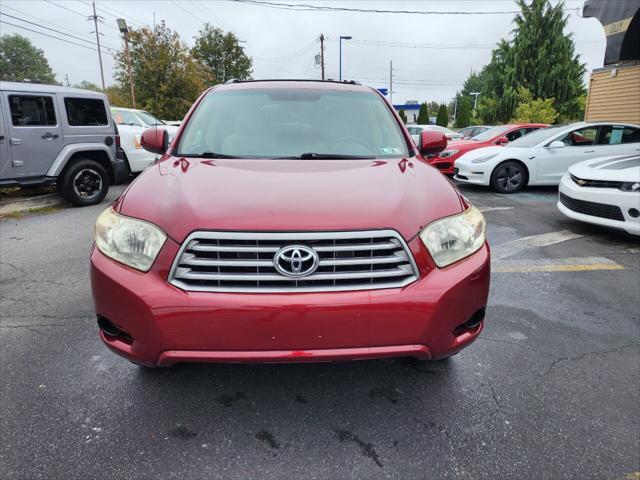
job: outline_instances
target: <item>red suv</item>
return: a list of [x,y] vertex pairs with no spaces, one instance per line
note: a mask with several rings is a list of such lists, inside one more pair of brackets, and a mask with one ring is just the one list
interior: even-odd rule
[[140,143],[163,158],[143,172],[96,221],[95,244],[91,254],[91,282],[101,338],[111,350],[142,366],[168,366],[178,362],[272,362],[323,361],[405,356],[428,360],[451,356],[472,342],[482,330],[489,285],[490,264],[484,217],[440,174],[424,162],[423,155],[437,153],[447,145],[443,133],[423,131],[419,151],[392,107],[376,90],[349,83],[309,81],[247,81],[216,86],[205,92],[191,109],[170,147],[166,131],[160,128],[144,131]]
[[454,175],[454,166],[455,160],[469,151],[483,147],[499,145],[504,145],[521,137],[526,134],[538,129],[547,127],[549,125],[536,123],[528,123],[524,124],[501,125],[490,128],[470,139],[458,141],[450,143],[446,149],[437,155],[428,156],[428,162],[445,174],[450,175]]

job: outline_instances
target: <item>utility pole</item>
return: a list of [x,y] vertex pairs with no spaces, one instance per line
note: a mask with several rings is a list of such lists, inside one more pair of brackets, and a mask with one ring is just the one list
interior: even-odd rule
[[480,92],[470,92],[469,94],[474,96],[475,97],[474,102],[474,108],[473,106],[474,111],[476,110],[478,97],[480,94]]
[[127,63],[128,69],[128,73],[130,85],[130,89],[132,101],[132,105],[135,110],[136,108],[136,103],[134,89],[134,84],[133,80],[132,71],[131,60],[129,52],[129,34],[128,28],[124,19],[117,19],[117,23],[120,31],[123,35],[125,44],[125,55]]
[[392,61],[390,61],[389,74],[389,99],[392,106],[393,104],[392,96],[393,94],[393,70]]
[[68,77],[68,74],[65,74],[66,84],[67,87],[71,86],[70,85]]
[[323,34],[321,34],[320,37],[320,44],[321,50],[320,48],[321,64],[321,77],[324,82],[325,79],[325,71],[324,50],[324,42],[325,38]]
[[454,126],[456,121],[457,115],[457,106],[458,100],[456,96],[454,99],[454,105],[453,120]]
[[95,30],[98,53],[100,67],[102,86],[102,90],[105,91],[105,85],[103,67],[101,54],[101,50],[99,37],[98,22],[99,19],[103,19],[96,14],[95,2],[92,2],[93,10],[93,15],[88,18],[94,21]]

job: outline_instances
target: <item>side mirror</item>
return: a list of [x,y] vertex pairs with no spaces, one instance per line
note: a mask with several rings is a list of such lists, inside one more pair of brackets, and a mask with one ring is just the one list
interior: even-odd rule
[[495,142],[496,145],[503,145],[509,143],[509,139],[507,137],[503,136],[501,137],[499,137]]
[[419,148],[420,152],[423,156],[434,155],[439,153],[447,147],[447,138],[445,134],[441,132],[432,130],[423,130],[420,135],[420,141]]
[[162,155],[167,151],[169,144],[169,135],[166,129],[154,127],[145,130],[142,134],[140,142],[142,147],[146,150],[150,152]]
[[566,145],[564,142],[557,140],[555,140],[548,145],[548,148],[553,149],[566,147]]

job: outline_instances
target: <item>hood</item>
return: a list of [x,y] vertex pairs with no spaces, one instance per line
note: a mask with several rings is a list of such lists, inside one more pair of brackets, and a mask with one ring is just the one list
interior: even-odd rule
[[487,147],[481,147],[467,152],[457,160],[472,160],[481,157],[494,154],[501,155],[507,153],[511,150],[513,150],[508,147],[496,146],[491,146]]
[[629,182],[640,182],[640,156],[636,155],[627,155],[623,156],[616,156],[600,157],[576,164],[569,168],[569,173],[581,179],[594,180]]
[[193,230],[272,231],[324,231],[391,228],[397,230],[406,239],[412,238],[427,224],[439,218],[459,213],[463,210],[461,200],[456,190],[438,171],[419,160],[321,160],[199,159],[169,158],[150,167],[135,180],[114,208],[122,214],[146,220],[156,224],[179,243]]
[[477,141],[470,139],[466,140],[459,140],[448,143],[446,150],[450,150],[455,149],[464,152],[491,145],[491,140],[483,141]]

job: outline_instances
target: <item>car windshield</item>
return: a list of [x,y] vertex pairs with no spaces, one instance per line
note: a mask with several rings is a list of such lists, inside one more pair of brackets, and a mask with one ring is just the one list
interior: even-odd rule
[[319,89],[279,88],[253,88],[211,93],[202,101],[187,124],[175,154],[179,156],[214,156],[257,158],[385,158],[408,156],[407,145],[399,126],[384,101],[376,93]]
[[113,118],[117,125],[141,126],[140,127],[144,126],[141,122],[132,112],[125,110],[115,109],[111,109],[111,113]]
[[501,125],[503,126],[498,126],[490,128],[479,134],[471,138],[476,141],[486,141],[494,138],[499,136],[507,131],[512,127],[508,125]]
[[166,123],[159,119],[158,119],[149,113],[144,111],[136,111],[136,113],[140,118],[143,122],[149,126],[159,125],[163,125]]
[[520,138],[510,143],[508,147],[531,147],[536,145],[544,141],[561,132],[567,126],[558,126],[554,127],[550,127],[539,129],[527,134]]

